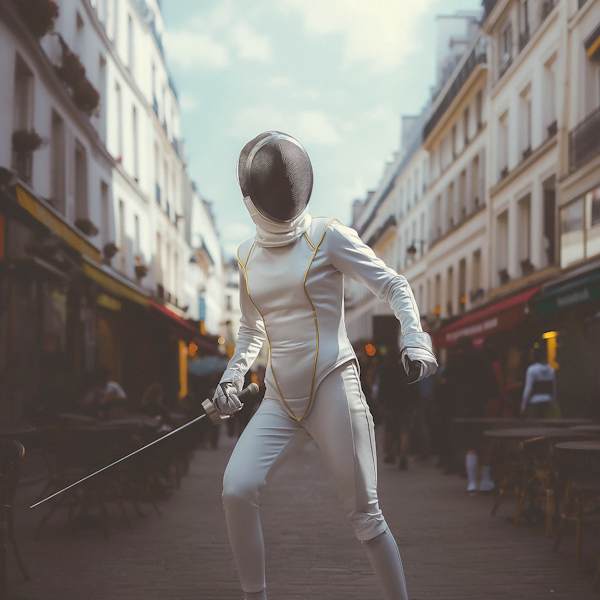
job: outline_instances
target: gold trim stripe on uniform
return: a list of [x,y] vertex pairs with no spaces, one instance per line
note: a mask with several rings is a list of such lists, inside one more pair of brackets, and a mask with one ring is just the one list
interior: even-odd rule
[[261,317],[262,318],[269,348],[269,362],[272,374],[278,391],[285,405],[294,417],[299,421],[295,414],[286,402],[277,380],[275,373],[274,373],[270,340],[265,318],[253,300],[250,293],[249,289],[248,276],[246,268],[252,251],[256,242],[254,242],[251,247],[245,263],[242,263],[239,256],[239,247],[238,250],[238,261],[244,272],[244,277],[245,277],[247,293],[250,300]]
[[299,421],[303,419],[309,411],[312,404],[315,378],[319,347],[319,334],[317,317],[315,308],[310,298],[306,289],[306,279],[317,252],[326,234],[328,226],[335,219],[332,219],[327,223],[321,238],[316,247],[312,243],[308,237],[306,236],[308,240],[314,248],[314,252],[305,274],[303,284],[305,294],[312,308],[315,325],[317,340],[317,344],[313,369],[313,373],[308,407],[305,412],[299,420]]

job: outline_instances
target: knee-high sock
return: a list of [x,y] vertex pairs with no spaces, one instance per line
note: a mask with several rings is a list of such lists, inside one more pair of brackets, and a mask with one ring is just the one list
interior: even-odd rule
[[399,551],[396,543],[388,528],[386,531],[374,538],[363,542],[380,587],[383,593],[385,600],[408,600],[403,569]]

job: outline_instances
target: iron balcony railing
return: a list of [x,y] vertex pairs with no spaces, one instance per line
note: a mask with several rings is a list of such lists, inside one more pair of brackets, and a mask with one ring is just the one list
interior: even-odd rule
[[440,121],[454,100],[458,95],[469,77],[478,64],[487,63],[487,58],[485,38],[480,38],[478,42],[465,62],[432,116],[425,126],[423,132],[423,139],[426,139]]
[[570,172],[574,171],[600,153],[600,106],[591,113],[572,130],[569,135],[569,168]]

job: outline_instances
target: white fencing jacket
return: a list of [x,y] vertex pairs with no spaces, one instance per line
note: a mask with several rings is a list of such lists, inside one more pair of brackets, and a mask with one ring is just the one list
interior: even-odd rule
[[265,378],[267,390],[280,399],[299,422],[309,413],[316,390],[323,379],[338,366],[356,358],[345,329],[343,303],[343,277],[348,276],[364,285],[380,299],[389,303],[401,327],[401,348],[407,357],[423,362],[421,377],[434,373],[437,365],[428,334],[422,331],[417,305],[407,280],[385,265],[361,240],[355,231],[330,218],[311,218],[306,211],[293,226],[293,233],[283,232],[287,236],[282,246],[276,242],[281,231],[273,229],[274,233],[265,232],[259,225],[259,219],[248,197],[245,201],[257,226],[258,235],[239,246],[241,324],[235,350],[221,381],[235,381],[240,390],[244,376],[256,358],[264,341],[269,344],[269,361]]

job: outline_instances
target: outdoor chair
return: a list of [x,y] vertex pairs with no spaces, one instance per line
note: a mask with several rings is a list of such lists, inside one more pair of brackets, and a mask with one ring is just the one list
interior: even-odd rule
[[11,543],[19,567],[25,579],[30,580],[29,574],[19,551],[15,534],[13,506],[20,475],[21,465],[25,450],[21,444],[13,440],[4,440],[0,441],[0,553],[0,600],[5,600],[7,596],[6,586],[7,582],[7,571],[6,567],[7,547]]

